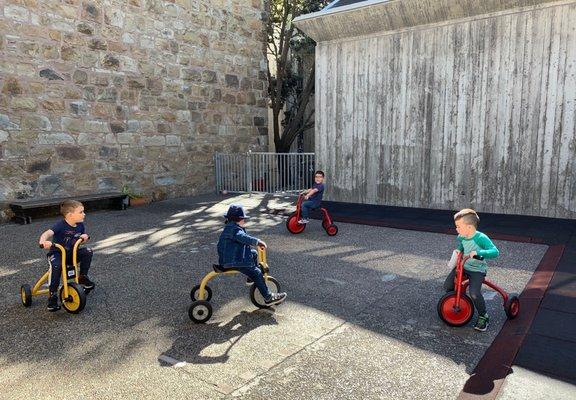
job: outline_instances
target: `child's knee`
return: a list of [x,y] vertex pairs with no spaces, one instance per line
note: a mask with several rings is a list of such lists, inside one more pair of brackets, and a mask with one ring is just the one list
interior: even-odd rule
[[482,293],[479,291],[475,291],[471,290],[470,293],[469,293],[472,300],[475,301],[483,299]]
[[85,260],[91,260],[93,255],[93,250],[90,248],[83,248],[79,250],[78,256],[81,258]]

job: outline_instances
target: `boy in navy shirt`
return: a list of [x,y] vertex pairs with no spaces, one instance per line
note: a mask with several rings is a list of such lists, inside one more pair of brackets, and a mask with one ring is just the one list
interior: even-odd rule
[[[57,292],[60,282],[62,271],[62,259],[60,251],[52,248],[54,243],[60,244],[66,249],[67,259],[67,263],[72,263],[72,250],[77,240],[81,238],[84,242],[90,238],[85,232],[85,228],[83,222],[85,217],[84,208],[81,202],[73,200],[66,200],[61,204],[60,211],[64,218],[56,223],[52,228],[47,230],[40,236],[39,243],[43,248],[49,250],[48,257],[50,267],[48,311],[56,311],[60,309],[57,296]],[[87,275],[91,262],[93,253],[91,249],[87,248],[79,248],[77,254],[78,261],[80,265],[79,283],[86,289],[91,289],[95,287],[94,283],[90,281]]]
[[315,172],[315,182],[313,186],[309,189],[304,192],[305,196],[301,207],[301,219],[297,222],[300,224],[307,224],[309,221],[310,210],[320,207],[323,195],[324,189],[324,181],[325,175],[323,171],[319,170]]

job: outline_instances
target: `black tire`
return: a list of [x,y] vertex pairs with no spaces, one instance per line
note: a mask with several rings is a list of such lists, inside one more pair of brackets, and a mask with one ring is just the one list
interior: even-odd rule
[[28,307],[32,306],[32,294],[30,285],[26,284],[23,284],[20,289],[20,293],[21,299],[23,306]]
[[329,236],[333,236],[337,235],[338,231],[338,227],[336,225],[332,224],[325,228],[326,232]]
[[192,289],[190,293],[191,300],[194,301],[201,300],[210,301],[212,297],[212,291],[210,287],[206,285],[205,290],[207,294],[207,298],[201,299],[198,298],[198,293],[201,285],[197,285],[192,288]]
[[[255,284],[253,284],[250,289],[250,299],[253,304],[257,307],[263,309],[271,307],[265,303],[263,297]],[[280,292],[281,287],[278,281],[272,276],[268,276],[266,280],[266,284],[271,292],[276,293]]]
[[437,311],[440,318],[448,325],[454,327],[460,327],[469,323],[474,314],[474,306],[470,297],[464,293],[461,294],[461,311],[454,311],[449,302],[454,302],[456,295],[456,291],[452,291],[445,294],[439,301],[437,307]]
[[86,304],[86,295],[83,288],[78,284],[74,282],[68,284],[69,299],[64,299],[64,289],[62,285],[60,292],[60,299],[62,306],[68,312],[73,314],[77,314],[81,312],[84,308]]
[[188,313],[189,317],[193,322],[198,323],[204,323],[208,321],[211,317],[213,312],[211,304],[207,301],[203,300],[193,301],[189,308]]
[[508,318],[509,319],[513,319],[517,317],[519,315],[520,311],[520,300],[518,295],[514,293],[510,293],[508,299],[505,304],[504,306],[505,312]]

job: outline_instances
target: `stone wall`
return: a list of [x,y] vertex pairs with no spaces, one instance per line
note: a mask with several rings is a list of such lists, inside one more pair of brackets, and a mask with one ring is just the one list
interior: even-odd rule
[[264,21],[266,0],[101,0],[3,0],[0,4],[0,202],[21,198],[67,195],[120,189],[125,185],[158,198],[188,195],[212,190],[214,186],[212,154],[217,151],[267,150],[266,66]]

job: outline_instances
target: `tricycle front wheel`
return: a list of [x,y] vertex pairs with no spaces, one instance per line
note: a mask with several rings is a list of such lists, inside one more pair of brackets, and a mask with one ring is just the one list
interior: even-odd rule
[[294,234],[298,234],[302,233],[305,229],[307,225],[298,223],[298,217],[297,213],[292,213],[289,217],[286,223],[287,228],[290,233]]
[[474,312],[474,306],[470,297],[462,292],[460,299],[459,306],[456,308],[456,292],[452,291],[443,296],[438,303],[437,309],[439,317],[449,326],[458,327],[466,325],[472,319]]
[[[251,301],[256,307],[261,308],[267,308],[271,307],[265,303],[264,298],[260,292],[255,284],[250,287],[250,297]],[[280,290],[280,283],[276,279],[269,275],[265,281],[267,286],[271,293],[278,293]]]
[[64,298],[64,287],[62,286],[60,290],[60,300],[62,305],[66,311],[73,314],[77,314],[81,312],[84,308],[86,304],[86,295],[83,288],[79,284],[73,283],[68,283],[68,298]]

